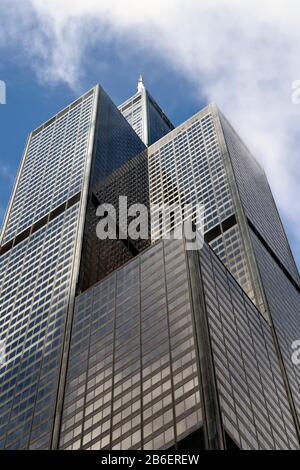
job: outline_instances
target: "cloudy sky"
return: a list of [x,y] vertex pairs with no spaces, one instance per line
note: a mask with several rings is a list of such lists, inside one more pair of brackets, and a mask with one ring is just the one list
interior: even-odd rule
[[300,77],[300,3],[295,0],[242,0],[63,0],[0,0],[0,79],[7,83],[7,104],[0,107],[0,221],[6,205],[28,132],[97,82],[101,83],[117,105],[134,93],[138,74],[143,73],[148,88],[174,123],[178,125],[210,101],[215,101],[236,128],[256,157],[265,168],[297,261],[300,266],[300,188],[300,161],[299,156],[300,134],[300,105],[292,102],[293,89]]

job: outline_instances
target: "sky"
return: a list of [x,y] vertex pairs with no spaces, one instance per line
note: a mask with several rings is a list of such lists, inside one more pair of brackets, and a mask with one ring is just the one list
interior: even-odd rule
[[297,263],[300,267],[300,159],[299,155],[300,133],[300,99],[295,99],[295,94],[300,87],[300,2],[293,0],[201,0],[46,0],[0,0],[0,79],[6,83],[6,104],[0,104],[0,222],[3,217],[21,157],[29,132],[94,85],[99,82],[117,105],[136,92],[137,78],[141,72],[145,78],[145,85],[175,125],[180,124],[210,101],[216,102],[265,169]]

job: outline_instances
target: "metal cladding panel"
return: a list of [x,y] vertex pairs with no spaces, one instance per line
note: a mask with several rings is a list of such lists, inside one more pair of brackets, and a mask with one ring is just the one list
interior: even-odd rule
[[60,446],[64,449],[112,449],[116,450],[137,449],[151,450],[170,447],[202,426],[202,416],[195,342],[184,243],[180,241],[156,244],[84,293],[77,297],[74,319]]
[[241,449],[299,449],[299,443],[277,354],[270,326],[213,252],[205,244],[199,253],[206,307],[208,317],[218,391],[224,429]]
[[246,215],[277,256],[293,278],[299,285],[299,275],[278,211],[264,171],[252,155],[223,115],[219,113],[226,142],[229,154],[233,167],[236,182],[243,207]]

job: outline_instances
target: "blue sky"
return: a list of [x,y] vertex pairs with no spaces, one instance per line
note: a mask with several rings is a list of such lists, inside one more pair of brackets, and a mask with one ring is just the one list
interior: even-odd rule
[[[14,180],[29,132],[71,102],[79,95],[97,83],[101,84],[117,105],[135,93],[139,72],[144,73],[147,86],[175,125],[181,123],[201,108],[206,102],[191,92],[186,93],[190,85],[183,77],[173,76],[171,88],[168,78],[173,72],[162,63],[145,60],[142,56],[130,57],[130,70],[126,63],[117,56],[113,56],[110,50],[105,51],[109,65],[104,72],[96,64],[87,68],[80,86],[75,90],[62,83],[54,85],[45,85],[38,82],[32,70],[25,63],[20,64],[10,60],[15,54],[15,50],[11,49],[1,56],[0,73],[0,79],[6,82],[6,105],[0,105],[0,112],[1,134],[0,143],[1,166],[0,173],[0,217],[2,218],[7,205]],[[163,74],[154,76],[150,71],[153,66],[158,68]]]
[[216,101],[266,170],[276,200],[294,253],[299,267],[300,263],[299,178],[300,107],[291,102],[292,84],[300,78],[300,36],[298,22],[300,7],[292,0],[274,2],[253,0],[245,2],[214,0],[200,2],[192,0],[183,4],[182,0],[142,2],[129,0],[124,9],[124,2],[95,0],[50,0],[46,2],[39,0],[2,0],[0,8],[0,79],[7,83],[7,105],[0,105],[0,221],[6,206],[28,133],[98,81],[118,105],[135,92],[138,75],[143,72],[147,87],[175,125],[184,121],[209,101]]
[[[95,84],[99,82],[116,104],[120,104],[135,93],[139,74],[143,72],[146,85],[158,102],[175,125],[184,121],[206,104],[205,97],[201,99],[185,77],[175,74],[171,68],[161,61],[154,58],[145,57],[144,53],[129,54],[126,59],[111,45],[100,50],[90,49],[91,58],[86,65],[79,85],[74,89],[63,83],[43,83],[38,80],[34,71],[22,57],[15,59],[18,54],[17,45],[13,45],[1,51],[0,77],[6,84],[6,105],[0,105],[0,154],[1,158],[0,181],[0,217],[2,218],[7,205],[14,180],[29,132],[57,112]],[[104,69],[97,61],[97,56],[107,63]],[[170,86],[170,77],[172,77],[172,86]]]

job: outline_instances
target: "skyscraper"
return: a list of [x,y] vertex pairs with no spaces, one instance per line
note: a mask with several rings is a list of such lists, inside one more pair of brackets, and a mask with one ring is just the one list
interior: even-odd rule
[[[6,344],[6,356],[1,368],[0,444],[2,448],[133,449],[272,449],[299,448],[300,372],[291,360],[292,342],[300,337],[299,275],[264,172],[215,105],[211,104],[175,129],[139,79],[138,93],[117,108],[98,85],[30,134],[1,234],[0,337]],[[128,236],[114,240],[98,240],[96,233],[99,203],[116,205],[120,196],[127,196],[128,204],[141,203],[147,208],[165,204],[202,204],[205,210],[204,231],[205,245],[198,251],[189,251],[185,240],[162,240],[161,218],[151,220],[151,238],[135,240]],[[183,222],[175,217],[170,230]],[[120,232],[123,221],[117,216],[117,227]]]
[[137,93],[120,105],[119,109],[135,131],[144,143],[146,146],[150,145],[162,137],[175,127],[173,125],[165,114],[145,87],[143,81],[143,76],[140,75],[137,89]]
[[[203,204],[205,213],[204,224],[205,239],[210,244],[250,297],[264,312],[265,308],[262,302],[261,288],[257,282],[251,264],[253,258],[244,247],[244,239],[238,219],[240,205],[235,196],[235,178],[232,172],[217,109],[214,105],[209,105],[163,138],[149,147],[149,171],[150,201],[152,206],[156,205],[160,207],[163,203],[180,203]],[[161,231],[158,220],[151,228],[153,240],[160,238]],[[168,176],[168,184],[165,183]]]
[[[205,239],[210,245],[260,311],[270,325],[280,362],[298,434],[300,429],[299,424],[299,409],[300,371],[291,360],[291,345],[300,335],[300,314],[299,275],[264,171],[252,155],[215,104],[210,104],[149,148],[149,171],[150,205],[166,203],[173,197],[204,204],[205,217],[204,224]],[[160,226],[152,224],[152,240],[160,238]],[[163,174],[167,174],[172,183],[172,190],[165,184]]]
[[242,208],[245,228],[246,228],[244,237],[249,248],[252,252],[252,261],[256,266],[262,288],[265,305],[268,312],[274,340],[282,367],[282,372],[289,393],[291,406],[299,436],[300,408],[300,368],[291,361],[291,344],[300,337],[300,302],[299,275],[271,192],[265,175],[263,171],[226,119],[221,113],[221,121],[227,147],[230,154],[238,192]]
[[127,233],[124,237],[121,227],[128,222],[120,220],[119,211],[116,209],[116,239],[99,239],[96,234],[97,225],[99,221],[99,216],[97,216],[97,208],[102,204],[109,204],[118,209],[119,201],[119,196],[126,196],[126,205],[128,207],[134,204],[142,204],[149,209],[150,208],[148,180],[148,161],[147,152],[144,151],[125,163],[107,177],[94,184],[92,190],[92,195],[87,206],[84,238],[81,262],[80,275],[80,279],[78,283],[78,293],[83,291],[102,279],[120,266],[134,257],[151,243],[150,238],[150,220],[146,221],[148,228],[148,238],[133,240]]
[[2,230],[0,267],[1,311],[0,339],[5,341],[6,357],[1,369],[0,401],[1,405],[0,443],[2,448],[49,448],[56,439],[59,409],[61,405],[69,331],[71,327],[75,295],[80,274],[80,261],[85,229],[87,205],[91,203],[92,188],[97,182],[106,177],[124,163],[144,150],[145,146],[103,90],[98,85],[30,134]]
[[183,240],[160,240],[135,258],[77,297],[76,301],[60,441],[60,449],[111,449],[116,450],[143,449],[147,450],[164,449],[192,450],[233,448],[248,449],[296,449],[299,443],[270,327],[258,310],[207,244],[199,251],[187,251]]

